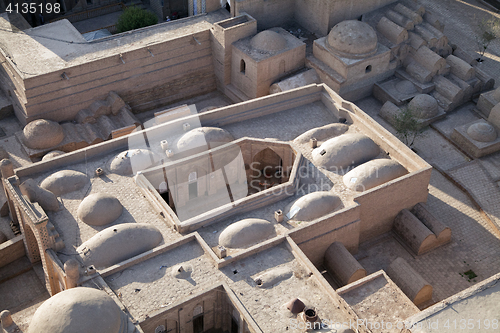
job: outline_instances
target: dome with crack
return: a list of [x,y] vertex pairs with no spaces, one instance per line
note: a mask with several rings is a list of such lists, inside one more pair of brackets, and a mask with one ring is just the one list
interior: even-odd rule
[[127,324],[128,319],[115,302],[106,292],[96,289],[85,287],[77,287],[62,291],[49,298],[38,308],[33,316],[27,333],[100,333],[104,332],[111,333],[124,333],[128,331],[129,324],[122,325],[122,322]]
[[86,197],[80,204],[77,211],[78,218],[86,224],[94,226],[101,226],[109,224],[116,220],[122,213],[123,207],[119,200],[110,194],[102,193],[95,193]]
[[59,123],[49,120],[42,119],[38,119],[31,122],[26,125],[23,130],[23,141],[26,146],[33,149],[45,149],[53,147],[57,145],[63,141],[64,137],[64,133],[62,127]]
[[312,157],[315,164],[332,172],[342,172],[344,168],[362,163],[363,163],[376,157],[380,154],[380,149],[375,142],[368,137],[362,134],[344,134],[328,140],[312,151]]
[[326,43],[332,51],[343,57],[352,58],[363,58],[375,54],[377,50],[377,35],[374,29],[369,25],[367,23],[356,20],[347,20],[339,23],[332,28],[327,38]]
[[295,201],[286,208],[286,217],[291,220],[302,221],[311,221],[333,212],[339,208],[342,202],[340,198],[332,192],[326,191],[317,191],[304,195]]
[[286,48],[287,44],[286,39],[280,34],[272,30],[266,30],[259,33],[252,38],[250,42],[251,46],[255,49],[259,51],[271,53],[272,52],[277,52],[282,50]]

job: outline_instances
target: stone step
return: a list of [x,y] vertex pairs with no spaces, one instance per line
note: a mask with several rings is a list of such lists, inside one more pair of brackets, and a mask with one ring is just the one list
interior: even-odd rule
[[71,122],[67,122],[60,125],[62,126],[65,136],[63,141],[62,143],[64,147],[68,144],[74,143],[78,146],[83,143],[87,143],[87,137],[85,131],[82,131],[81,124],[79,129],[79,124],[75,124]]
[[120,109],[120,111],[115,116],[109,117],[117,124],[117,128],[128,127],[126,126],[134,125],[139,126],[140,122],[135,116],[127,107],[124,107]]
[[107,140],[111,138],[111,134],[115,129],[119,128],[119,125],[118,125],[107,116],[106,115],[102,115],[96,119],[96,123],[95,125],[98,130],[100,134],[100,136],[103,140]]

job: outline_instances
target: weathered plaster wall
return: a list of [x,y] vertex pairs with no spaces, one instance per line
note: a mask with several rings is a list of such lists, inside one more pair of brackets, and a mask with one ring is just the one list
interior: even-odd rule
[[234,3],[236,16],[243,13],[247,13],[258,20],[258,29],[261,30],[267,29],[273,27],[280,26],[294,17],[295,2],[288,0],[236,0]]

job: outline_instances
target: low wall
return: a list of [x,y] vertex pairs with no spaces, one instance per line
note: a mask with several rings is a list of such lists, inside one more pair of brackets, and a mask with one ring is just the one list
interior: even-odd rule
[[352,253],[356,253],[358,249],[360,229],[361,224],[360,217],[361,208],[359,204],[355,205],[331,214],[326,217],[307,223],[304,227],[296,228],[289,232],[289,235],[314,265],[318,266],[322,265],[325,252],[330,245],[336,241],[342,242],[347,249]]
[[26,255],[23,240],[23,236],[19,235],[1,244],[0,245],[0,267],[3,267],[16,260],[21,258]]

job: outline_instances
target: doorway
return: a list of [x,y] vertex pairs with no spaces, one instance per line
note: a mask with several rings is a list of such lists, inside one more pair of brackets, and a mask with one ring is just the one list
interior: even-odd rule
[[204,328],[203,321],[203,314],[201,315],[199,315],[193,318],[193,333],[203,333]]

